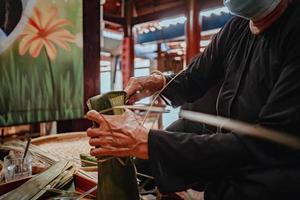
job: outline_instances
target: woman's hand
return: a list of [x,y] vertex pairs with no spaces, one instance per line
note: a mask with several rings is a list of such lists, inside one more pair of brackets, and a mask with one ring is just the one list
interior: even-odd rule
[[130,80],[126,88],[125,89],[126,94],[127,92],[128,104],[132,104],[146,97],[152,96],[154,93],[162,89],[165,84],[166,81],[164,76],[163,75],[158,73],[154,73],[149,76],[139,77],[134,77],[130,78]]
[[100,115],[96,110],[92,110],[87,113],[87,118],[99,124],[101,126],[97,128],[90,128],[87,130],[87,134],[90,138],[89,142],[91,146],[95,147],[90,152],[92,156],[110,156],[123,157],[132,156],[137,157],[143,159],[148,159],[148,136],[149,130],[144,127],[141,123],[139,118],[130,110],[126,110],[122,115]]

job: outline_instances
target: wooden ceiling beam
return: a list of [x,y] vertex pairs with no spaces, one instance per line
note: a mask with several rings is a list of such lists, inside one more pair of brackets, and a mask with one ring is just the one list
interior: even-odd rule
[[[185,4],[182,4],[182,2],[174,2],[174,4],[166,4],[162,6],[160,6],[154,9],[153,8],[154,12],[146,14],[141,15],[133,18],[132,24],[134,25],[143,23],[151,21],[158,20],[165,18],[181,15],[186,15],[187,11]],[[106,13],[104,13],[104,20],[107,21],[124,26],[126,23],[125,19],[122,17]],[[202,4],[200,4],[201,10],[206,10],[206,9],[218,6],[222,6],[222,2],[221,1],[211,0],[202,0]],[[138,7],[136,8],[138,13],[142,11]],[[173,7],[169,6],[173,5]],[[145,13],[145,11],[142,12]]]
[[200,5],[200,9],[203,10],[205,10],[216,7],[224,6],[222,2],[223,1],[217,0],[202,0]]
[[141,15],[143,16],[134,17],[132,21],[133,25],[139,24],[152,21],[159,20],[165,18],[186,14],[186,9],[181,6],[180,7],[176,7],[171,9],[163,10],[155,12],[149,14]]
[[140,16],[141,16],[149,14],[155,12],[164,11],[168,9],[172,9],[176,7],[185,7],[185,5],[184,1],[177,1],[173,2],[166,2],[162,3],[162,1],[160,4],[156,5],[155,2],[152,2],[152,4],[147,6],[137,6],[138,10],[139,17]]
[[124,26],[126,23],[125,19],[122,17],[110,14],[104,13],[104,17],[103,15],[104,21],[107,21],[117,24]]

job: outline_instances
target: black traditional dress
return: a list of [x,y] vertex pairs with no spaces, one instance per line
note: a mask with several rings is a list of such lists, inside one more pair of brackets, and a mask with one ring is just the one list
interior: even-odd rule
[[[220,80],[223,80],[216,107],[218,115],[260,125],[269,128],[289,133],[300,138],[300,2],[295,0],[290,2],[288,9],[269,29],[259,35],[252,35],[249,26],[249,21],[235,16],[216,36],[206,50],[191,63],[186,71],[176,78],[164,92],[163,96],[170,100],[173,106],[178,106],[186,102],[192,102],[200,98]],[[165,193],[183,190],[197,184],[202,185],[205,192],[205,200],[259,200],[272,200],[276,199],[287,200],[300,199],[300,154],[297,150],[257,138],[247,137],[225,130],[211,134],[186,133],[151,130],[149,136],[149,153],[151,168],[160,190]],[[166,77],[169,81],[172,77]]]

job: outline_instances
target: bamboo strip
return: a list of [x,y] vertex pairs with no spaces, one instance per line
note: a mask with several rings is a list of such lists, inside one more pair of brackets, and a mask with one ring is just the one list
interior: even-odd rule
[[180,116],[186,119],[218,127],[221,127],[232,131],[237,134],[243,135],[247,135],[275,142],[279,144],[285,145],[293,148],[300,149],[300,138],[291,135],[287,133],[277,131],[268,129],[257,125],[254,125],[218,116],[211,115],[202,113],[183,110],[180,114]]
[[164,108],[166,107],[154,106],[137,105],[125,105],[121,106],[114,106],[110,108],[99,111],[99,113],[103,114],[107,114],[105,113],[118,109],[128,109],[137,110],[141,110],[149,112],[150,112],[167,113],[171,111]]
[[79,169],[87,172],[97,172],[98,168],[97,169],[97,164],[96,166],[82,167]]

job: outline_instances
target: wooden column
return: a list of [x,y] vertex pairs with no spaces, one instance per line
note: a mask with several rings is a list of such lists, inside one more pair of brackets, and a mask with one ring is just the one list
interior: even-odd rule
[[163,72],[165,71],[164,66],[163,60],[162,58],[161,43],[160,41],[157,45],[157,70]]
[[[84,58],[84,103],[91,97],[99,94],[100,90],[100,50],[101,52],[100,45],[100,5],[99,1],[89,1],[83,0],[83,24]],[[88,110],[85,104],[85,111]]]
[[[85,114],[88,110],[86,103],[87,99],[100,93],[100,2],[92,0],[82,0],[83,6],[83,39],[84,45],[83,49],[84,53],[84,68],[83,72],[84,90],[84,96],[83,101]],[[58,122],[58,133],[63,132],[79,131],[83,131],[92,125],[90,121],[82,119],[77,120],[67,120]]]
[[[200,52],[200,48],[201,32],[200,24],[199,22],[200,0],[187,0],[187,12],[186,33],[186,53],[185,66],[187,66],[196,55]],[[186,104],[182,105],[182,109],[187,110],[194,110],[194,106],[197,104],[191,103],[184,103]]]
[[199,0],[187,0],[188,4],[187,3],[188,9],[187,15],[186,32],[186,63],[188,64],[192,59],[195,55],[196,56],[200,51],[201,29],[199,20],[200,2]]
[[133,1],[131,0],[123,0],[125,22],[124,29],[124,37],[122,45],[123,45],[122,50],[122,71],[123,83],[123,87],[127,87],[126,86],[129,80],[134,74],[134,42],[132,30],[133,5]]

